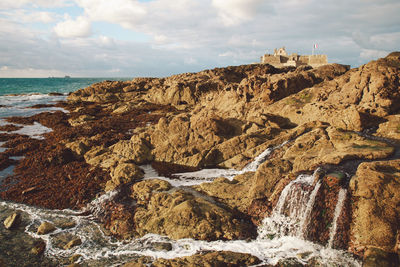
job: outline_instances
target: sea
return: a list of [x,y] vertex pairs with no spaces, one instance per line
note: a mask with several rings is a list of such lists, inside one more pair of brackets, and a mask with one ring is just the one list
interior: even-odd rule
[[[7,266],[65,266],[73,262],[77,263],[81,266],[117,266],[141,256],[153,258],[173,258],[192,255],[206,251],[228,251],[248,253],[258,257],[265,264],[276,264],[283,261],[289,262],[293,260],[304,264],[314,260],[322,266],[361,266],[360,262],[345,251],[335,249],[331,244],[323,245],[304,240],[300,229],[304,228],[307,217],[319,188],[315,186],[312,191],[297,194],[291,192],[303,187],[292,186],[296,183],[305,183],[311,187],[314,183],[314,175],[299,177],[285,188],[279,201],[281,210],[288,202],[287,195],[300,195],[304,197],[299,202],[304,203],[303,207],[294,207],[290,209],[299,209],[292,217],[277,210],[269,217],[265,219],[258,228],[258,236],[255,240],[213,241],[204,241],[189,239],[172,240],[165,236],[154,234],[148,234],[142,237],[124,241],[116,240],[106,234],[101,225],[97,222],[95,214],[100,213],[104,202],[112,200],[118,192],[112,191],[102,195],[92,201],[87,207],[80,211],[66,210],[51,210],[0,200],[0,267],[2,262]],[[104,80],[129,80],[129,78],[40,78],[36,79],[12,78],[0,78],[0,126],[8,123],[3,119],[12,116],[29,116],[42,112],[59,110],[67,112],[61,108],[50,108],[32,109],[28,107],[38,104],[47,104],[67,99],[68,93]],[[167,180],[174,186],[184,189],[190,186],[212,181],[220,176],[232,180],[235,175],[250,171],[256,171],[258,167],[275,148],[268,148],[242,170],[204,169],[196,172],[176,174],[179,179],[175,180],[160,176],[150,165],[141,166],[145,173],[144,179],[157,178]],[[5,229],[2,222],[15,211],[21,212],[24,223],[19,230],[11,231]],[[36,122],[34,125],[26,126],[15,132],[29,135],[33,138],[42,139],[42,134],[52,130]],[[44,235],[37,235],[36,230],[43,221],[49,221],[58,227],[55,231]],[[45,245],[44,255],[40,257],[32,256],[31,249],[37,243],[40,239]],[[66,250],[59,244],[78,237],[82,241],[81,245]],[[14,171],[12,166],[0,172],[0,182]],[[167,249],[160,249],[160,243],[168,244]],[[0,153],[8,148],[1,147],[4,143],[0,142]],[[336,229],[332,227],[331,234],[334,239]],[[289,233],[281,230],[290,228],[295,230]],[[338,201],[338,217],[341,208]],[[68,224],[73,226],[67,227],[58,226]]]

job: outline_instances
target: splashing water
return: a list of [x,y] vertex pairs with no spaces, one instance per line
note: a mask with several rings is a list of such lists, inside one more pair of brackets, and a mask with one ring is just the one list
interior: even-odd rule
[[273,151],[282,147],[288,143],[288,141],[276,146],[268,148],[265,150],[252,161],[241,170],[227,169],[219,169],[215,168],[209,169],[204,169],[197,171],[193,172],[179,173],[173,175],[177,178],[171,179],[172,178],[162,177],[158,176],[157,172],[149,165],[144,165],[140,167],[145,171],[144,180],[149,179],[156,178],[164,180],[168,182],[173,186],[177,187],[182,186],[191,186],[196,185],[207,182],[211,182],[220,177],[224,177],[231,180],[236,176],[248,172],[255,172],[262,163],[270,156]]
[[282,192],[275,207],[272,212],[270,217],[266,217],[263,221],[261,226],[259,229],[259,237],[263,238],[267,237],[271,238],[276,236],[280,237],[289,235],[290,236],[295,236],[300,238],[304,238],[312,209],[315,201],[316,196],[321,185],[320,181],[316,182],[315,186],[313,186],[316,176],[320,169],[317,169],[313,175],[300,175],[286,186]]
[[337,228],[337,222],[343,208],[344,203],[346,198],[347,192],[347,190],[342,188],[343,189],[340,189],[338,196],[337,205],[336,203],[334,214],[333,223],[330,229],[329,235],[328,248],[332,248],[333,246],[333,242],[336,234]]

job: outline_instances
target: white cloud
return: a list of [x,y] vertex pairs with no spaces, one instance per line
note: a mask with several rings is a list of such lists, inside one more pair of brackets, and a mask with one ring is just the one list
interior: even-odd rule
[[50,23],[55,21],[58,16],[57,14],[51,12],[41,11],[34,11],[22,9],[17,9],[13,10],[0,12],[1,15],[3,15],[9,19],[9,20],[20,23],[28,23],[35,22]]
[[264,1],[262,0],[212,0],[212,4],[218,11],[218,13],[223,22],[227,26],[231,26],[236,25],[249,20],[253,18],[256,13],[258,8]]
[[83,8],[91,20],[96,21],[103,21],[115,23],[119,24],[127,28],[134,28],[136,24],[142,21],[147,12],[143,4],[136,0],[115,0],[111,1],[107,0],[76,0],[79,6]]
[[389,51],[378,50],[368,49],[362,49],[360,54],[360,58],[364,60],[365,61],[369,61],[375,59],[384,57],[388,55],[389,53]]
[[60,7],[66,6],[71,4],[70,2],[72,1],[68,0],[37,0],[33,1],[29,0],[1,0],[0,5],[0,9],[19,8],[24,6],[43,7],[45,8]]
[[[355,66],[383,55],[387,51],[398,50],[400,41],[399,27],[400,23],[400,5],[397,0],[372,1],[334,0],[321,1],[313,0],[292,0],[282,1],[260,0],[178,0],[174,1],[162,0],[143,1],[137,0],[74,0],[75,6],[64,10],[71,13],[65,17],[50,12],[60,12],[60,10],[45,10],[52,5],[70,5],[72,1],[64,1],[40,0],[36,1],[18,0],[1,0],[0,7],[8,5],[21,8],[0,11],[0,66],[8,66],[10,70],[32,69],[43,70],[63,70],[67,73],[74,76],[82,75],[91,76],[109,75],[110,71],[119,69],[118,75],[130,76],[141,75],[161,76],[179,72],[196,71],[207,68],[255,62],[266,50],[270,52],[277,47],[285,46],[290,53],[310,54],[313,42],[317,42],[320,46],[319,53],[328,54],[329,62],[338,62]],[[153,37],[135,41],[137,35]],[[35,21],[55,23],[46,25],[31,23]],[[36,10],[35,5],[42,7]]]
[[66,20],[57,24],[54,28],[54,32],[60,37],[65,38],[73,38],[88,37],[91,33],[91,24],[88,18],[81,16],[77,17],[77,19],[73,20],[67,16]]
[[115,44],[114,39],[107,36],[100,35],[99,38],[100,45],[101,43],[103,47],[111,48],[115,47]]

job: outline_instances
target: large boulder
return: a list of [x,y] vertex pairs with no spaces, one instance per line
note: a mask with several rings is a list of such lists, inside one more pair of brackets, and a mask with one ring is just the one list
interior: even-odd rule
[[293,164],[293,172],[308,171],[312,171],[322,164],[339,164],[345,160],[354,159],[376,159],[385,158],[393,154],[394,148],[384,142],[369,139],[354,132],[341,130],[334,127],[322,127],[316,128],[309,132],[304,134],[296,139],[291,147],[289,147],[283,156],[283,159],[290,160]]
[[[203,240],[210,240],[227,239],[227,240],[248,238],[255,236],[255,227],[250,223],[241,220],[239,214],[235,214],[219,205],[215,202],[205,198],[182,190],[176,190],[171,192],[165,191],[160,192],[156,191],[149,193],[145,191],[146,196],[141,196],[136,189],[141,187],[138,182],[132,189],[132,195],[134,199],[139,200],[135,211],[134,220],[137,233],[142,236],[148,233],[155,233],[167,236],[174,239],[191,238]],[[155,184],[161,184],[156,179]],[[157,186],[157,190],[163,188]],[[144,181],[148,185],[149,181]],[[143,199],[148,199],[148,201],[143,201]]]
[[389,161],[365,162],[359,165],[355,176],[351,179],[350,184],[354,203],[353,214],[353,221],[351,230],[352,248],[354,252],[359,253],[370,247],[374,247],[379,248],[385,251],[399,253],[399,243],[400,201],[400,186],[399,182],[400,176],[400,160],[393,160]]

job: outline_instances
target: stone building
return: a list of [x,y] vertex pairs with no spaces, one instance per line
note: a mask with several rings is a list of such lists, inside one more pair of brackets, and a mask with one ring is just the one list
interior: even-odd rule
[[266,54],[261,57],[261,63],[265,64],[269,64],[279,68],[281,67],[292,66],[298,67],[299,66],[310,66],[314,68],[317,67],[328,64],[327,55],[298,55],[297,53],[293,53],[290,55],[288,55],[284,47],[278,49],[274,49],[274,54]]

